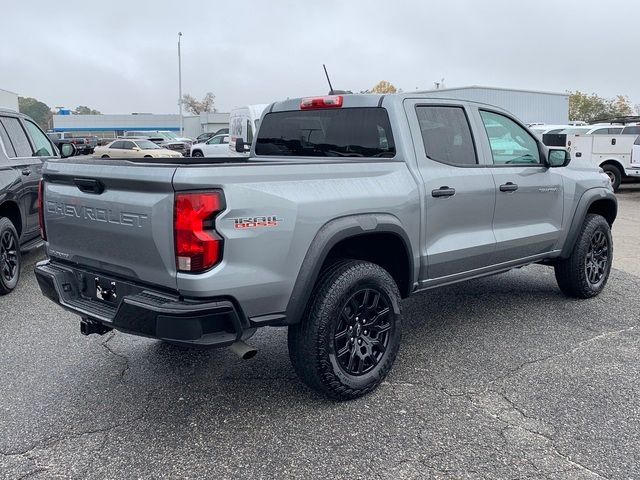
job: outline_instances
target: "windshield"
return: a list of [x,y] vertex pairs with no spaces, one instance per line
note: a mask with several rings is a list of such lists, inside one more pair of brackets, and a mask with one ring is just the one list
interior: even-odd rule
[[137,144],[139,148],[145,150],[159,149],[162,147],[160,147],[156,144],[148,140],[137,140],[135,143]]
[[164,138],[174,140],[178,138],[176,134],[170,131],[161,131],[163,132],[159,132]]
[[351,108],[277,112],[267,114],[261,122],[255,149],[257,155],[274,156],[341,157],[395,157],[395,145],[386,109],[374,107],[375,108]]

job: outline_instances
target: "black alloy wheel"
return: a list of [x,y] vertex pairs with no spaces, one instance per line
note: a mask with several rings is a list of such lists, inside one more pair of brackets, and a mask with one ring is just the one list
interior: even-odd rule
[[596,230],[593,234],[591,238],[585,259],[585,275],[590,284],[597,287],[602,283],[606,275],[609,259],[609,243],[608,238],[602,230]]
[[391,310],[390,302],[385,293],[374,288],[364,288],[354,293],[345,303],[340,313],[334,337],[334,353],[337,363],[348,375],[359,376],[369,372],[376,367],[387,349],[392,332],[393,324],[389,318]]

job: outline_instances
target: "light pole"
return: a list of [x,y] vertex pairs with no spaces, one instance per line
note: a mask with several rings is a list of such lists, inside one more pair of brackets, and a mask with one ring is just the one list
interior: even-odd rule
[[179,84],[179,98],[178,102],[179,106],[180,124],[180,135],[183,136],[183,110],[182,87],[181,62],[181,40],[182,32],[178,32],[178,62]]

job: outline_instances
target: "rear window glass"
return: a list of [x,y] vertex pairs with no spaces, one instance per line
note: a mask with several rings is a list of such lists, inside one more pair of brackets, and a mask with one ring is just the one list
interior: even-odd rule
[[277,112],[266,114],[260,126],[255,149],[256,155],[271,156],[341,157],[395,157],[395,146],[386,109],[374,107]]

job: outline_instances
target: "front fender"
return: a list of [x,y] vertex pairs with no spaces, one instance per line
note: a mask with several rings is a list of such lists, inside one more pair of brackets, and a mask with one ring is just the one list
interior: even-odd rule
[[612,218],[615,218],[617,214],[617,199],[614,193],[609,189],[601,187],[597,187],[586,190],[582,195],[574,212],[571,223],[568,228],[568,233],[561,251],[560,258],[568,258],[571,254],[583,224],[585,218],[590,208],[595,202],[603,200],[612,204],[613,212]]

